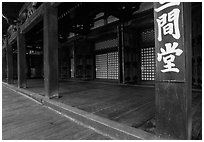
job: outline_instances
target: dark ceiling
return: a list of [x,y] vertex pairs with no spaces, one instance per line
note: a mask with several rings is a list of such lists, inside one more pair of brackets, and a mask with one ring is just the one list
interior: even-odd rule
[[[82,2],[65,2],[61,4],[60,4],[58,8],[59,29],[61,31],[68,32],[65,29],[69,31],[76,31],[79,29],[73,29],[73,25],[79,24],[83,24],[88,29],[90,28],[89,25],[94,23],[93,19],[98,12],[105,12],[106,15],[112,15],[116,17],[121,20],[123,20],[131,15],[132,12],[138,9],[141,3],[142,2]],[[2,18],[2,35],[6,34],[6,32],[9,26],[18,16],[18,14],[21,8],[25,3],[23,2],[2,2],[2,14],[9,19],[7,20],[4,18]],[[199,3],[194,3],[192,4],[196,5]]]
[[[133,18],[130,16],[133,16],[133,12],[139,9],[141,2],[85,2],[81,3],[77,2],[72,3],[68,2],[66,2],[59,5],[58,9],[59,29],[60,34],[65,35],[70,32],[72,32],[80,34],[89,33],[91,27],[94,23],[96,14],[103,12],[105,16],[109,16],[111,15],[117,18],[121,21],[126,21],[131,18]],[[83,25],[83,29],[80,29],[82,28],[75,26],[77,25]]]
[[[60,40],[66,40],[66,38],[69,34],[71,32],[76,33],[81,35],[85,35],[89,33],[90,31],[91,25],[95,24],[94,23],[95,18],[96,14],[101,13],[99,12],[104,12],[106,16],[107,16],[111,15],[116,17],[121,20],[128,18],[132,15],[133,11],[138,10],[140,3],[128,3],[122,2],[124,3],[103,2],[97,3],[99,2],[82,2],[84,3],[78,2],[64,2],[58,6],[58,31],[61,38]],[[34,27],[26,34],[28,36],[26,36],[29,42],[29,44],[35,44],[32,42],[40,41],[40,38],[42,41],[43,31],[43,23],[42,21]],[[79,28],[81,27],[76,27],[76,25],[83,25],[83,29]],[[35,43],[38,44],[40,43]]]
[[7,29],[9,26],[10,23],[11,25],[13,21],[16,20],[17,16],[18,18],[18,14],[21,8],[24,4],[24,2],[2,2],[2,15],[3,15],[7,18],[9,19],[7,21],[6,19],[2,17],[2,33],[3,35],[6,34]]
[[[138,10],[141,3],[139,2],[85,2],[63,2],[65,3],[61,3],[58,7],[58,11],[59,33],[61,35],[65,35],[62,37],[66,37],[69,32],[72,32],[80,34],[89,33],[91,27],[94,23],[94,19],[97,13],[104,12],[106,16],[112,15],[113,16],[117,17],[120,21],[127,20],[132,14],[135,10]],[[9,19],[9,21],[4,18],[3,17],[2,29],[3,35],[6,34],[9,24],[12,24],[12,21],[16,20],[16,19],[21,8],[25,3],[19,2],[3,2],[2,7],[2,11],[3,15]],[[30,36],[31,38],[32,39],[28,41],[35,41],[40,38],[41,37],[42,37],[43,26],[42,21],[41,23],[37,25],[31,30],[33,32],[28,32],[27,34],[28,40]],[[77,28],[76,25],[83,25],[84,27],[83,29]],[[33,40],[34,38],[35,36],[37,39]]]
[[[131,10],[135,11],[134,10],[139,8],[140,3],[120,2],[115,3],[111,2],[84,2],[85,3],[77,2],[66,2],[59,5],[58,10],[59,25],[61,21],[60,19],[64,19],[62,21],[64,21],[62,25],[66,24],[66,27],[70,27],[70,28],[67,28],[69,31],[72,25],[79,24],[87,25],[86,26],[92,22],[93,24],[93,19],[98,12],[102,11],[109,15],[112,15],[120,19],[120,20],[124,18],[124,17],[128,17],[132,11]],[[21,8],[24,4],[23,2],[3,2],[2,5],[2,14],[8,19],[7,21],[4,17],[3,19],[2,28],[3,35],[6,34],[7,29],[10,23],[11,24],[18,16],[18,14]],[[70,13],[68,15],[63,18],[62,18],[65,13]],[[135,6],[135,9],[131,8]],[[62,26],[63,30],[65,27],[63,26]],[[125,7],[127,9],[124,9],[124,5]],[[91,27],[86,27],[89,28]]]

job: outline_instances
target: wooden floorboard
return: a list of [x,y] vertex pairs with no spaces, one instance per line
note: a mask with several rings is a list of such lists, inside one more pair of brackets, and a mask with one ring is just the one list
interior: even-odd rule
[[[122,122],[120,123],[126,124],[130,126],[132,126],[136,128],[140,127],[143,124],[148,120],[154,117],[155,108],[154,107],[154,103],[150,102],[140,107],[134,111],[116,120],[117,121]],[[141,117],[138,117],[139,116]]]
[[[131,126],[136,127],[140,127],[148,120],[154,118],[155,112],[155,92],[154,87],[137,86],[121,85],[114,84],[98,83],[91,81],[64,81],[60,83],[59,92],[61,97],[55,100],[80,109],[97,115],[103,117]],[[199,113],[202,105],[202,92],[192,92],[192,102],[193,124],[195,129],[200,129],[200,124],[202,124],[202,113]],[[43,84],[43,80],[28,80],[28,90],[33,91],[37,93],[44,94]]]
[[[62,140],[62,139],[67,140],[74,140],[86,138],[95,139],[111,139],[100,134],[99,134],[92,130],[84,127],[78,124],[73,122],[41,105],[36,103],[21,95],[11,91],[4,87],[2,87],[2,139],[5,140],[41,140],[39,139],[46,140],[44,139],[51,140],[57,139]],[[94,136],[97,135],[98,137]]]
[[148,97],[146,98],[139,98],[141,99],[135,98],[130,100],[130,101],[123,103],[115,105],[113,105],[110,107],[102,110],[94,114],[96,114],[101,115],[102,117],[102,115],[107,117],[109,118],[113,118],[123,114],[124,113],[125,113],[140,106],[141,105],[145,104],[144,103],[152,101],[152,98],[154,97]]
[[92,134],[82,139],[85,140],[96,140],[94,139],[101,140],[109,140],[107,138],[103,139],[105,138],[101,137],[101,135],[94,133],[96,134]]

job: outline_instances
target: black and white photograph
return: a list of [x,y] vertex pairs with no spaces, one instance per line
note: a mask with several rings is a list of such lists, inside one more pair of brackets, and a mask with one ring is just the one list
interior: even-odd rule
[[55,2],[50,0],[42,2],[32,1],[1,1],[2,15],[1,21],[2,31],[1,69],[2,83],[1,89],[2,117],[2,140],[132,140],[202,140],[202,12],[202,2],[161,2],[152,1],[147,2],[131,1],[61,1]]

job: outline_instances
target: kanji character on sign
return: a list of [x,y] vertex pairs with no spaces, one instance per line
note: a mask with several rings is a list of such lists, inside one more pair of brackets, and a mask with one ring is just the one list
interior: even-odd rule
[[178,9],[173,9],[172,11],[167,14],[165,13],[156,19],[156,20],[158,24],[158,41],[162,41],[162,32],[163,30],[163,35],[167,35],[168,34],[172,35],[175,39],[179,39],[180,37],[179,22],[179,18],[180,10]]
[[[163,5],[155,9],[156,13],[157,12],[163,11],[162,10],[172,6],[180,5],[180,2],[158,2],[161,4],[163,4]],[[165,3],[166,4],[164,4],[164,3]]]
[[177,42],[173,42],[173,46],[171,43],[167,43],[165,44],[166,50],[162,48],[160,48],[161,52],[162,53],[157,53],[158,55],[157,60],[160,62],[162,59],[163,57],[163,62],[167,65],[164,65],[164,68],[166,68],[160,71],[162,72],[177,72],[178,74],[179,70],[178,68],[174,68],[175,66],[175,64],[173,63],[175,59],[175,55],[178,56],[179,56],[184,52],[180,49],[176,49],[178,45],[178,43]]

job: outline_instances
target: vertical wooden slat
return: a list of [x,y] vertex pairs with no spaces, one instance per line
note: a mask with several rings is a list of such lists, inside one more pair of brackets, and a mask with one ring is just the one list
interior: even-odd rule
[[26,50],[25,35],[21,33],[20,32],[20,28],[18,28],[17,35],[17,51],[18,49],[17,55],[17,59],[18,75],[18,87],[21,88],[26,88],[27,84],[26,86],[26,68],[27,70],[26,63]]
[[[173,4],[168,2],[169,3],[154,3],[154,11],[155,33],[155,39],[156,67],[156,83],[155,87],[156,101],[156,132],[158,136],[169,139],[190,139],[191,137],[192,120],[191,111],[191,80],[192,72],[191,74],[192,67],[191,62],[192,60],[191,53],[191,7],[190,3],[178,3],[175,5],[166,8],[160,11],[157,11],[159,7],[163,6],[166,4]],[[180,72],[171,71],[173,70],[164,71],[164,69],[167,69],[166,63],[164,57],[170,57],[166,60],[173,59],[168,55],[172,55],[176,58],[171,61],[174,65],[170,68],[177,68]],[[162,54],[162,58],[158,59],[161,53],[166,53],[167,49],[166,43],[171,43],[171,48],[173,52],[166,54],[167,55]],[[163,27],[168,28],[168,23],[172,23],[174,27],[173,32],[167,31],[166,35]],[[179,16],[178,21],[178,27],[180,34],[180,36],[171,35],[176,33],[176,23],[175,18],[177,16]],[[173,50],[173,42],[178,43],[178,46]],[[179,11],[181,13],[175,15],[175,11]],[[162,24],[160,23],[159,25],[159,20],[164,20]],[[159,34],[161,30],[161,38],[159,41]],[[178,48],[181,54],[178,54]],[[161,17],[166,15],[166,17]],[[177,52],[173,51],[177,50]],[[159,26],[161,24],[162,26]]]
[[59,96],[58,83],[58,20],[57,18],[58,14],[57,9],[47,5],[46,9],[45,7],[44,18],[44,22],[43,20],[44,26],[44,78],[45,96],[49,98],[50,98]]
[[122,73],[123,75],[122,74],[123,79],[123,83],[125,83],[125,51],[124,47],[125,49],[124,44],[124,26],[122,23],[121,28],[121,42],[122,50],[121,48],[122,52]]
[[125,81],[125,75],[124,60],[124,34],[123,32],[124,28],[123,23],[121,26],[120,24],[117,28],[118,36],[118,54],[119,68],[118,66],[119,72],[118,70],[119,76],[119,83],[124,83]]

